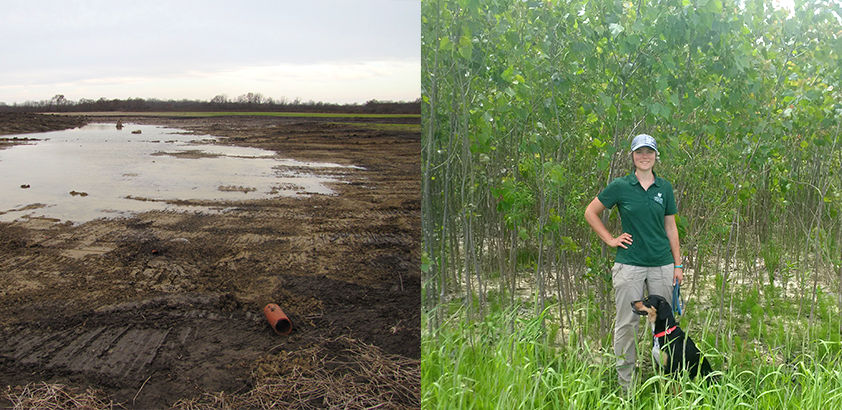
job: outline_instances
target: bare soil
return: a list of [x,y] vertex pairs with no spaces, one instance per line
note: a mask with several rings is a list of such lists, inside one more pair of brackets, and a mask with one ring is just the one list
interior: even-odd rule
[[[158,124],[221,137],[221,143],[269,149],[294,159],[323,161],[360,166],[332,187],[339,195],[288,197],[240,202],[199,203],[183,197],[178,203],[193,203],[225,209],[219,213],[149,212],[126,219],[102,219],[76,225],[35,218],[0,225],[0,389],[11,389],[34,382],[59,383],[73,387],[101,389],[114,403],[129,409],[169,408],[178,401],[216,392],[245,393],[254,388],[256,364],[318,346],[332,346],[339,336],[377,348],[382,354],[408,359],[417,373],[420,349],[420,132],[365,124],[340,124],[307,118],[239,117],[180,118],[131,116],[122,118],[123,123]],[[0,134],[70,128],[89,122],[115,122],[116,117],[14,115],[0,114]],[[274,333],[261,312],[267,303],[276,303],[292,318],[294,329],[288,337]],[[416,395],[391,404],[391,408],[417,408],[420,386],[410,386]],[[349,353],[337,350],[324,354],[343,358]],[[0,407],[12,407],[10,400],[0,396]],[[318,396],[301,398],[309,403],[320,403]],[[348,370],[339,367],[327,370],[338,374]]]
[[76,115],[45,115],[25,113],[12,113],[0,112],[0,135],[31,133],[43,132],[80,127],[89,122],[87,118]]

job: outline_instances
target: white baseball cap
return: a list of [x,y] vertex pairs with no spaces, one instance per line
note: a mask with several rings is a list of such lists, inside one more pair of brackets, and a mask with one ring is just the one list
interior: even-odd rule
[[645,134],[640,134],[635,136],[631,144],[631,150],[634,151],[642,147],[648,147],[652,149],[658,153],[657,145],[655,140],[652,136]]

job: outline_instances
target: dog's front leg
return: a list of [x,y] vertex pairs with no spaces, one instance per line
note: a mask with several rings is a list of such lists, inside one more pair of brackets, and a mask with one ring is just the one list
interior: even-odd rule
[[660,347],[657,338],[654,338],[653,346],[652,351],[652,361],[654,370],[656,373],[662,371],[663,368],[662,363],[662,357]]

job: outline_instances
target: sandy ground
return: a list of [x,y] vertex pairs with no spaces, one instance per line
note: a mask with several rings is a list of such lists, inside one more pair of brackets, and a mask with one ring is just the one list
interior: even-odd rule
[[[342,125],[314,119],[257,117],[179,118],[122,116],[123,123],[159,124],[226,138],[221,143],[269,149],[298,160],[318,160],[363,167],[344,178],[348,183],[333,185],[339,195],[283,198],[227,203],[196,203],[228,209],[220,214],[150,212],[127,219],[97,220],[76,226],[38,218],[0,225],[0,388],[43,382],[101,389],[110,399],[126,408],[167,408],[179,400],[211,392],[244,393],[253,387],[255,363],[267,357],[330,344],[325,342],[344,336],[377,348],[385,354],[410,359],[416,368],[420,351],[420,132],[358,125]],[[76,127],[82,122],[115,122],[114,117],[54,117],[0,114],[0,135]],[[277,303],[294,320],[293,334],[283,337],[272,332],[261,312],[266,303]],[[417,396],[402,405],[415,407]],[[12,405],[0,396],[0,408]]]

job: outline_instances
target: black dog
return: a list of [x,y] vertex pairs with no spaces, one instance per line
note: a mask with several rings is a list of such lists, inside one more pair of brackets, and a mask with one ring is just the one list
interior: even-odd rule
[[669,303],[663,297],[656,295],[651,295],[641,301],[636,301],[631,303],[632,308],[635,313],[646,316],[650,322],[654,323],[655,338],[657,339],[661,354],[658,363],[668,374],[676,374],[681,370],[688,370],[691,377],[701,376],[707,380],[712,370],[708,360],[704,358],[691,338],[685,335],[684,331],[678,326]]

